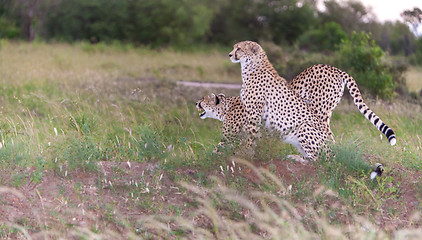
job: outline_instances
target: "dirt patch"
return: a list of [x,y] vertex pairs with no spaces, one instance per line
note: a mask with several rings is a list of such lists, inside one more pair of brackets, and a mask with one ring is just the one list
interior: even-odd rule
[[[169,216],[178,215],[189,216],[197,208],[191,204],[195,201],[191,193],[184,191],[158,164],[148,163],[113,162],[101,161],[97,172],[75,172],[66,174],[52,171],[44,171],[42,181],[38,183],[30,180],[20,185],[17,189],[9,188],[0,189],[0,222],[11,222],[23,225],[28,229],[31,235],[41,231],[46,226],[59,226],[65,233],[70,226],[89,227],[95,226],[99,229],[111,229],[117,233],[125,231],[121,221],[134,221],[141,216],[157,214]],[[400,199],[387,201],[376,218],[379,227],[388,231],[404,227],[415,226],[412,220],[414,212],[420,207],[420,195],[417,184],[420,179],[420,173],[409,174],[402,168],[403,174],[394,177],[400,182]],[[279,178],[286,187],[293,186],[293,191],[298,183],[303,183],[303,188],[313,192],[318,190],[318,166],[314,163],[304,164],[291,161],[274,159],[270,161],[254,161],[253,166],[257,168],[264,168]],[[259,184],[261,181],[253,169],[237,164],[237,170],[241,166],[241,171],[235,171],[251,183]],[[198,171],[189,169],[178,169],[175,174],[190,179],[192,184],[201,185],[198,181]],[[324,204],[328,206],[338,206],[339,198],[329,196],[318,203],[311,204]],[[298,206],[298,210],[304,217],[307,212],[301,212],[300,206],[310,204],[299,196],[290,199]],[[2,172],[4,185],[13,185],[12,177]],[[350,219],[345,211],[345,216],[338,217],[346,224]],[[26,176],[30,176],[35,169],[25,169]],[[218,170],[212,173],[224,179]],[[393,215],[389,213],[392,209],[397,212]],[[255,190],[251,187],[244,191]]]
[[[112,223],[115,219],[124,220],[147,214],[165,213],[169,205],[181,205],[184,200],[184,196],[177,185],[168,179],[164,171],[158,168],[158,164],[144,163],[121,163],[100,161],[98,172],[88,172],[58,173],[51,171],[44,171],[42,180],[39,184],[29,180],[17,188],[8,188],[0,194],[0,222],[10,222],[33,226],[29,229],[34,233],[41,230],[40,226],[44,225],[51,226],[62,226],[64,231],[67,225],[83,227],[96,226],[103,228],[100,223],[112,226],[118,232],[119,224]],[[5,185],[12,185],[12,177],[7,177]],[[32,170],[27,170],[30,177]],[[164,206],[159,208],[156,206]]]
[[[263,168],[267,170],[271,173],[278,177],[286,184],[293,184],[301,181],[305,179],[309,179],[317,176],[318,170],[316,166],[311,163],[305,164],[289,160],[282,160],[274,159],[274,160],[263,162],[265,161],[256,161],[252,164],[257,168]],[[260,181],[257,175],[250,168],[246,168],[243,172],[243,176],[253,182],[257,183]]]

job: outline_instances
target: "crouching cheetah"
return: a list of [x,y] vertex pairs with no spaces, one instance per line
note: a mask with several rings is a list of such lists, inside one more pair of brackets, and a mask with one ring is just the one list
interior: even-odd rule
[[244,107],[240,100],[240,96],[227,97],[223,94],[217,94],[219,95],[212,94],[212,95],[204,97],[196,102],[196,107],[200,113],[200,119],[211,118],[216,119],[223,122],[223,131],[221,140],[215,150],[217,151],[220,147],[225,147],[228,142],[231,145],[237,142],[240,138],[240,133],[243,128],[246,124],[246,112]]
[[293,91],[285,79],[279,76],[277,72],[269,61],[265,52],[258,43],[249,41],[245,41],[234,44],[234,49],[230,52],[229,56],[232,62],[241,64],[242,80],[242,88],[240,94],[240,99],[244,106],[246,113],[246,121],[245,130],[248,132],[247,147],[251,147],[254,143],[255,138],[259,135],[259,128],[263,120],[265,128],[280,132],[284,141],[294,145],[305,158],[312,160],[317,160],[317,154],[325,144],[329,130],[327,125],[319,119],[309,107],[305,100]]

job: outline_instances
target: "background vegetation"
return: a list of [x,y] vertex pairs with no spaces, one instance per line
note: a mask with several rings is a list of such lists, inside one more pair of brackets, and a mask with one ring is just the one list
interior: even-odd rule
[[326,39],[319,37],[318,41],[323,41],[324,48],[318,50],[329,50],[353,32],[371,32],[377,44],[394,55],[401,54],[408,56],[418,51],[417,38],[409,29],[407,22],[415,32],[420,21],[417,8],[403,12],[403,21],[380,23],[369,9],[359,1],[346,1],[342,2],[334,0],[324,1],[324,11],[318,10],[316,1],[283,0],[279,1],[266,0],[258,1],[250,0],[218,1],[202,0],[198,1],[192,0],[175,1],[163,0],[98,0],[86,1],[78,0],[64,1],[38,0],[34,1],[24,0],[1,0],[0,5],[0,16],[2,27],[0,37],[26,39],[31,41],[37,38],[48,40],[71,41],[79,40],[106,41],[110,42],[116,40],[127,43],[158,46],[189,46],[201,43],[222,44],[226,45],[246,39],[258,41],[269,41],[279,44],[295,45],[299,43],[304,47],[310,44],[315,44],[314,40],[302,36],[315,36],[328,35]]
[[[209,45],[229,46],[238,41],[249,40],[272,43],[281,47],[281,51],[274,52],[272,61],[287,79],[291,79],[309,65],[321,62],[333,64],[351,73],[357,80],[361,87],[369,93],[384,98],[390,98],[394,92],[408,95],[403,76],[409,64],[418,65],[422,64],[422,40],[416,33],[422,14],[418,7],[402,12],[403,21],[379,23],[374,14],[359,1],[349,1],[341,2],[334,0],[324,1],[324,11],[317,9],[317,1],[284,0],[280,1],[265,0],[261,1],[249,0],[220,1],[196,0],[171,1],[167,0],[95,0],[91,1],[75,0],[70,1],[30,0],[0,0],[0,38],[69,42],[81,41],[130,44],[136,46],[143,45],[151,47],[171,47],[176,49],[193,50]],[[411,97],[419,98],[420,92],[414,92]],[[398,56],[388,61],[387,56]]]

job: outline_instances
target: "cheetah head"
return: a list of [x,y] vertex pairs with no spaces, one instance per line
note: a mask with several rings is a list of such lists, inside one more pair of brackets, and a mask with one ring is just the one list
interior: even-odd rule
[[236,43],[233,48],[233,49],[229,54],[230,60],[234,63],[247,63],[259,57],[260,54],[264,53],[264,51],[260,45],[258,43],[250,41],[241,41],[243,42]]
[[199,112],[200,112],[199,115],[201,119],[209,118],[213,118],[222,121],[224,120],[224,106],[226,98],[224,94],[218,94],[220,95],[211,94],[213,95],[203,97],[203,98],[196,102],[196,107]]

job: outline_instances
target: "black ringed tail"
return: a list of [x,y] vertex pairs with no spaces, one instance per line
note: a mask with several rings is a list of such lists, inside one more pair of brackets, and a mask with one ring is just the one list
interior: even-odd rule
[[393,146],[396,144],[396,137],[394,131],[389,127],[371,110],[369,108],[365,103],[362,98],[360,91],[354,79],[350,75],[345,72],[339,72],[343,80],[349,90],[349,92],[353,99],[355,105],[364,116],[381,132],[386,136],[390,144]]

